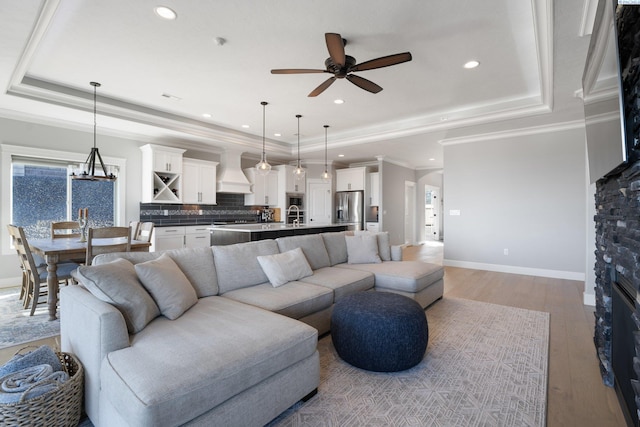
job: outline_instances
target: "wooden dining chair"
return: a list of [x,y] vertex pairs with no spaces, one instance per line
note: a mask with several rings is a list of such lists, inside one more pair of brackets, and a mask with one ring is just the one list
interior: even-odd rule
[[74,221],[62,221],[58,222],[51,222],[51,239],[62,238],[80,238],[80,228],[78,222]]
[[86,259],[86,265],[90,265],[94,257],[102,253],[119,252],[129,252],[131,249],[131,227],[105,227],[101,228],[89,228],[87,240]]
[[137,231],[134,236],[134,240],[146,242],[151,242],[151,238],[154,228],[154,222],[140,222],[137,227]]
[[140,224],[140,221],[131,221],[130,220],[129,225],[131,229],[131,239],[134,240],[135,240],[137,235]]
[[[23,228],[13,225],[7,226],[15,248],[18,253],[23,269],[26,274],[25,292],[24,299],[24,308],[31,306],[30,317],[34,314],[36,307],[40,302],[41,298],[47,295],[47,286],[41,287],[41,284],[47,282],[47,265],[38,265],[31,251]],[[59,283],[64,283],[71,279],[71,272],[78,268],[78,264],[71,262],[57,264],[57,275]],[[46,298],[41,301],[46,303]]]

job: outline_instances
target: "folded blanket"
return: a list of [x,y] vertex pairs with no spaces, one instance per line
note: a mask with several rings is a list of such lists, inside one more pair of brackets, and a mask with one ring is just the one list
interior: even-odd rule
[[0,378],[0,404],[16,403],[21,401],[25,401],[42,395],[55,389],[69,379],[68,373],[61,371],[53,372],[51,366],[47,365],[40,365],[24,369]]
[[54,371],[62,371],[63,369],[57,354],[48,346],[44,345],[24,355],[18,354],[14,356],[2,366],[0,366],[0,377],[3,377],[9,374],[20,370],[26,368],[44,364],[50,365]]

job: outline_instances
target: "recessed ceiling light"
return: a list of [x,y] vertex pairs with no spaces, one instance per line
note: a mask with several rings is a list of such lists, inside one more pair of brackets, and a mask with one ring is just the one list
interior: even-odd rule
[[250,128],[250,125],[244,124],[240,127],[247,129]]
[[165,6],[157,6],[154,10],[157,15],[162,18],[168,20],[175,20],[177,17],[177,13],[171,9]]
[[346,155],[342,154],[338,154],[338,157],[343,157]]
[[429,161],[434,161],[437,159],[433,158],[429,158]]
[[440,118],[440,122],[441,121],[443,122],[448,121],[448,117],[444,116]]
[[479,62],[475,60],[471,60],[464,64],[464,68],[468,69],[472,69],[477,67],[481,64]]
[[201,115],[205,118],[210,118],[213,116],[209,113],[204,113]]
[[345,101],[341,99],[335,99],[334,102],[336,104],[343,104]]
[[274,133],[275,138],[276,137],[280,137],[281,135],[281,133]]

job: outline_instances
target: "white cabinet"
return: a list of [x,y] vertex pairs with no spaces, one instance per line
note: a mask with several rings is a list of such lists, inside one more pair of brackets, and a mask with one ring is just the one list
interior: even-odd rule
[[358,167],[354,168],[340,169],[336,170],[336,191],[354,191],[358,190],[365,191],[365,183],[366,167]]
[[155,226],[152,241],[151,251],[159,251],[171,249],[193,248],[200,247],[206,247],[210,246],[210,234],[208,229],[209,225],[197,225],[195,226],[156,227]]
[[163,203],[182,203],[182,155],[185,150],[169,147],[164,147],[150,144],[140,147],[142,154],[142,203],[149,203],[159,202]]
[[374,232],[378,232],[379,230],[379,223],[375,222],[366,222],[366,231]]
[[370,183],[370,206],[380,206],[380,187],[379,172],[369,173]]
[[206,247],[210,246],[210,232],[208,229],[209,225],[201,225],[197,226],[185,226],[185,233],[184,246],[187,248],[193,248]]
[[278,171],[271,170],[267,175],[258,174],[255,168],[248,168],[243,170],[247,178],[252,185],[252,194],[245,194],[245,206],[276,206],[278,203]]
[[296,179],[293,173],[296,167],[289,165],[279,165],[273,168],[279,172],[280,187],[284,184],[284,192],[291,194],[304,194],[306,190],[306,175],[301,179]]
[[216,204],[216,175],[218,162],[214,162],[183,158],[182,175],[182,185],[183,189],[182,198],[183,203],[198,204]]

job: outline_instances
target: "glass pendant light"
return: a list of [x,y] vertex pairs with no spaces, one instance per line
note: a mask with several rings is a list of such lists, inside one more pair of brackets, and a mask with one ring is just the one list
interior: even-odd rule
[[262,149],[262,154],[261,161],[255,165],[257,170],[260,175],[267,175],[271,169],[271,165],[267,161],[265,147],[265,110],[268,103],[262,100],[261,104],[263,107],[263,126]]
[[[93,147],[85,163],[79,165],[78,173],[72,173],[71,178],[75,180],[102,181],[113,181],[117,179],[111,167],[108,170],[104,163],[96,145],[97,124],[96,115],[97,94],[96,89],[102,85],[96,82],[90,82],[90,84],[94,89],[94,107],[93,111],[94,119],[93,142]],[[103,175],[96,175],[96,161],[101,168]]]
[[329,125],[324,125],[325,133],[325,166],[324,171],[321,176],[321,179],[325,182],[327,182],[331,180],[331,176],[328,170],[327,157],[327,131],[329,127]]
[[294,176],[296,180],[303,180],[305,176],[305,169],[301,167],[300,154],[300,119],[302,116],[298,114],[296,117],[298,121],[297,144],[297,165],[293,172]]

